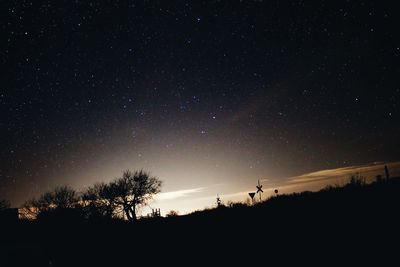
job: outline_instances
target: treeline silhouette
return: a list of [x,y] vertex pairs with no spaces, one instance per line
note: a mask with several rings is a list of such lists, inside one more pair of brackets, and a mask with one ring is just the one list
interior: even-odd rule
[[2,236],[2,250],[6,255],[1,266],[13,266],[13,264],[36,266],[135,266],[144,261],[146,265],[172,264],[197,265],[233,264],[288,265],[328,265],[361,265],[378,261],[380,266],[397,259],[399,235],[400,178],[380,179],[368,185],[363,178],[354,176],[345,186],[329,186],[317,192],[305,192],[274,196],[263,202],[250,206],[244,203],[232,203],[182,216],[172,213],[166,218],[159,217],[133,221],[115,219],[105,220],[81,220],[69,219],[54,221],[49,220],[21,221],[8,228],[13,231],[5,231]]
[[26,202],[20,212],[20,216],[26,219],[49,220],[77,220],[82,219],[97,220],[126,219],[134,222],[137,218],[137,209],[145,205],[152,199],[153,195],[159,193],[161,188],[162,182],[157,178],[142,170],[133,172],[126,170],[121,177],[114,180],[108,183],[97,183],[89,187],[84,191],[79,193],[69,186],[63,186],[57,187],[53,190],[42,194],[40,197],[32,199]]

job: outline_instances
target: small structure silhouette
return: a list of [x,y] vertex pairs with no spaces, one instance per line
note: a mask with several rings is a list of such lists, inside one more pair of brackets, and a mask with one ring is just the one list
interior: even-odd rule
[[277,197],[278,195],[278,189],[275,189],[274,192]]
[[152,212],[147,214],[147,217],[150,218],[154,218],[161,217],[161,215],[160,208],[156,209],[158,208],[154,209],[152,209]]
[[222,206],[222,202],[218,194],[217,196],[216,200],[217,198],[216,204],[217,202],[217,207],[218,207]]
[[153,217],[160,217],[161,215],[160,208],[156,209],[152,209],[152,213]]

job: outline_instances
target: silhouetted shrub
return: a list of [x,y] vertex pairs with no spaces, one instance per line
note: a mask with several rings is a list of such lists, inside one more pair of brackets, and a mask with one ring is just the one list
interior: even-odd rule
[[179,216],[179,212],[174,210],[169,211],[166,215],[166,217],[174,217]]
[[346,184],[346,187],[356,188],[365,186],[366,185],[366,181],[365,177],[364,177],[359,174],[355,174],[350,177],[349,180],[348,184]]

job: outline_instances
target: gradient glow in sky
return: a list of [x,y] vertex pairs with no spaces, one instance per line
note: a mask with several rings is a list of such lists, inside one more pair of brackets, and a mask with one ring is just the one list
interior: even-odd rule
[[[384,165],[388,166],[391,177],[400,177],[400,162],[385,163],[377,162],[376,163],[325,170],[308,173],[297,176],[277,179],[260,179],[264,192],[261,197],[265,200],[271,196],[275,195],[274,190],[278,188],[279,194],[286,194],[295,192],[310,191],[316,191],[321,189],[328,185],[343,185],[347,183],[352,175],[359,175],[365,178],[367,182],[374,181],[378,174],[385,178]],[[217,193],[225,204],[231,202],[247,202],[249,192],[255,192],[256,180],[253,185],[249,184],[241,187],[242,191],[225,191],[227,187],[223,184],[217,184],[206,187],[202,187],[163,193],[156,197],[151,206],[161,207],[165,214],[171,209],[179,211],[183,214],[196,210],[200,210],[206,207],[215,207]],[[144,210],[145,214],[149,210]],[[258,194],[255,199],[258,200]]]
[[[252,189],[258,179],[264,179],[266,187],[286,186],[287,178],[322,170],[364,165],[373,162],[398,162],[400,141],[400,97],[399,78],[400,38],[398,34],[399,17],[394,4],[371,1],[334,1],[317,3],[298,1],[138,1],[127,3],[116,1],[91,2],[49,1],[15,1],[5,3],[0,17],[1,33],[4,41],[1,47],[0,128],[0,197],[10,200],[13,206],[18,206],[28,199],[62,184],[71,185],[79,191],[96,182],[112,180],[126,170],[144,169],[163,180],[164,204],[159,204],[163,211],[174,209],[184,212],[214,204],[216,195],[237,197],[242,192]],[[174,200],[169,192],[180,192]]]

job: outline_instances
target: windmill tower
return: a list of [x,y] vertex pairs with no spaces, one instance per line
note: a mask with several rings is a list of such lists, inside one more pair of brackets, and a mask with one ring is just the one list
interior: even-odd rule
[[258,185],[256,187],[257,191],[255,192],[259,194],[260,201],[261,203],[262,198],[262,194],[263,192],[261,183],[260,185],[260,180],[258,180]]

